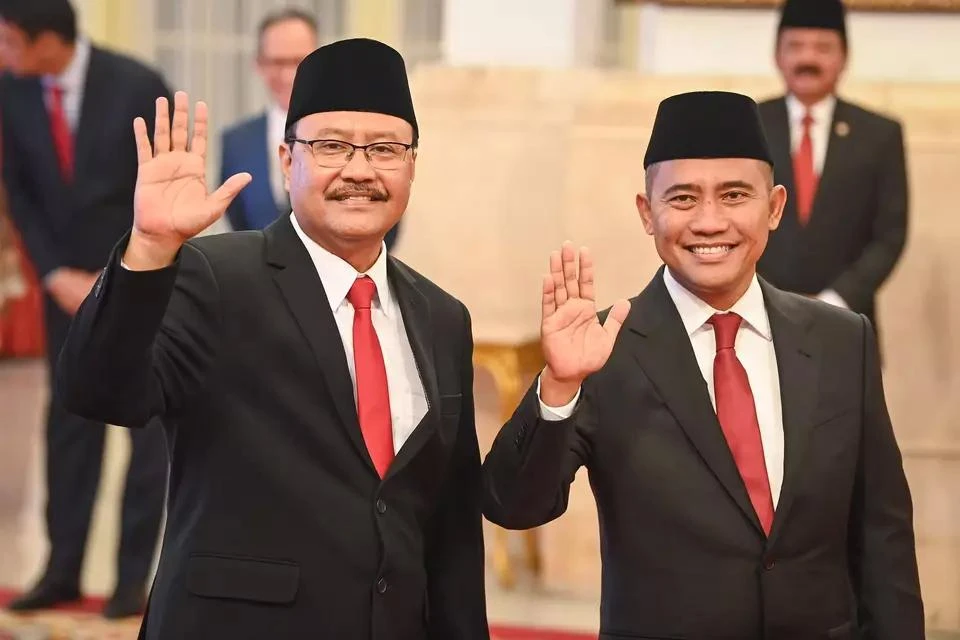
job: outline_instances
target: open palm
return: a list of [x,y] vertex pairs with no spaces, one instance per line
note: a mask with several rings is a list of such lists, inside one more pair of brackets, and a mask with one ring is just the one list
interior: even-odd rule
[[560,251],[552,252],[550,259],[550,274],[544,278],[542,300],[541,346],[546,363],[552,376],[557,380],[579,382],[603,367],[611,354],[616,338],[631,307],[627,300],[618,301],[612,308],[603,324],[598,320],[594,294],[593,261],[587,249],[575,250],[571,243],[565,243]]
[[195,109],[193,135],[188,147],[189,100],[185,92],[176,92],[174,100],[174,111],[171,128],[167,98],[157,99],[153,146],[150,142],[145,121],[139,117],[134,122],[139,165],[134,202],[134,227],[137,233],[152,240],[179,245],[204,230],[220,217],[234,198],[252,179],[250,174],[243,173],[232,176],[212,194],[208,194],[205,171],[208,121],[206,103],[198,102]]

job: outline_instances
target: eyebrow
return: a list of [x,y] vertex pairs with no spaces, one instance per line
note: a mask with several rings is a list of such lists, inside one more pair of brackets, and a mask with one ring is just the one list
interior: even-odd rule
[[[693,183],[679,183],[670,186],[664,193],[663,197],[669,197],[679,192],[694,192],[699,193],[703,191],[700,185]],[[748,182],[740,180],[729,180],[718,185],[718,190],[724,191],[734,189],[740,189],[752,192],[756,192],[756,188]]]
[[[332,136],[347,139],[351,137],[354,132],[335,128],[324,128],[314,132],[315,139],[326,139],[326,136]],[[399,141],[400,135],[395,131],[380,130],[369,132],[365,137],[372,140],[395,140]]]

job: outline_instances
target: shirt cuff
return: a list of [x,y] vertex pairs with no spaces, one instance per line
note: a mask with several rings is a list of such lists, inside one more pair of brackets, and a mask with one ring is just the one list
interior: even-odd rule
[[542,418],[547,421],[561,421],[570,417],[573,413],[575,407],[580,397],[582,389],[578,389],[573,399],[568,403],[561,407],[550,407],[544,403],[540,396],[540,379],[538,375],[537,384],[537,395]]
[[840,295],[832,289],[828,289],[815,296],[820,300],[829,304],[845,309],[849,309],[849,307]]

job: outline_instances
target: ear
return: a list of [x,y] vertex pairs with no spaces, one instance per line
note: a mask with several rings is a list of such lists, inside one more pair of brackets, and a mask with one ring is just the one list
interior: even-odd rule
[[771,231],[777,229],[781,221],[787,197],[787,192],[784,186],[780,185],[775,185],[771,191],[769,202],[770,210],[768,222],[768,229]]
[[288,190],[290,189],[290,175],[292,163],[292,151],[289,145],[285,141],[279,145],[277,152],[279,155],[281,169],[283,174],[284,187]]
[[647,195],[642,193],[638,193],[635,200],[637,209],[641,219],[645,232],[649,235],[654,235],[653,215],[650,201]]

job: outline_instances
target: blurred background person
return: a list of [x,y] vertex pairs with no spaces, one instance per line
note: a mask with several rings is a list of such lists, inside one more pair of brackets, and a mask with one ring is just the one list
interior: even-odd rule
[[776,44],[776,66],[787,88],[787,95],[760,104],[761,114],[775,160],[777,183],[785,185],[789,195],[781,226],[771,235],[769,244],[759,263],[759,274],[780,288],[817,297],[829,303],[865,314],[878,330],[875,295],[899,261],[907,238],[908,192],[902,128],[898,122],[836,97],[838,82],[847,65],[848,43],[844,5],[838,0],[787,0],[782,9]]
[[[51,382],[60,349],[79,304],[90,291],[114,244],[131,224],[136,168],[132,118],[153,115],[156,97],[170,94],[159,73],[132,59],[95,46],[78,33],[74,9],[67,0],[1,0],[0,5],[0,55],[17,78],[8,80],[2,99],[3,171],[11,217],[43,282],[47,356]],[[66,413],[54,392],[50,394],[46,433],[47,527],[50,544],[49,560],[38,583],[9,607],[18,611],[45,609],[80,598],[80,578],[90,521],[100,479],[106,426]],[[123,500],[116,588],[103,613],[113,619],[141,612],[161,524],[167,465],[167,456],[161,430],[156,425],[132,435],[132,453]]]

